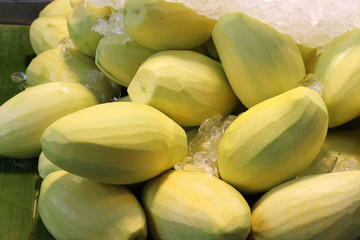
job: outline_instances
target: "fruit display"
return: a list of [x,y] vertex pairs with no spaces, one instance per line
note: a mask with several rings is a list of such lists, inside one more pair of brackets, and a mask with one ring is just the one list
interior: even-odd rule
[[[25,158],[34,158],[41,181],[38,200],[34,206],[48,232],[57,240],[113,239],[122,240],[233,240],[360,240],[360,234],[360,62],[360,28],[328,33],[332,35],[331,42],[317,35],[318,45],[282,28],[280,19],[276,24],[257,12],[255,5],[239,1],[192,0],[53,0],[30,26],[29,38],[35,54],[24,73],[14,73],[11,78],[25,89],[0,105],[0,163],[3,155],[19,163]],[[276,5],[291,12],[300,4],[295,0],[292,6]],[[262,1],[264,11],[273,7]]]

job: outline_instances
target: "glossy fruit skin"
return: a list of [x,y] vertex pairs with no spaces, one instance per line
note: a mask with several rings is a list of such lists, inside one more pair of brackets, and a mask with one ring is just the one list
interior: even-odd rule
[[187,153],[187,141],[185,131],[176,123],[158,110],[144,104],[129,102],[112,102],[98,105],[69,115],[57,121],[46,129],[41,139],[41,143],[45,156],[52,162],[61,168],[74,174],[100,182],[114,184],[131,184],[141,182],[155,177],[184,159]]
[[250,240],[286,240],[290,239],[295,240],[335,240],[344,239],[355,240],[360,237],[360,171],[346,171],[348,172],[328,173],[303,177],[282,184],[272,189],[259,199],[252,209],[252,230]]
[[24,91],[16,95],[3,104],[0,108],[0,155],[16,158],[27,158],[38,157],[41,151],[40,138],[46,128],[60,118],[74,112],[97,104],[98,103],[94,95],[85,87],[78,83],[64,82],[52,82],[28,88]]
[[297,45],[293,39],[289,36],[278,32],[268,25],[258,20],[239,12],[227,13],[219,19],[213,30],[212,37],[230,84],[234,92],[244,105],[249,108],[265,100],[280,94],[298,86],[299,82],[305,77],[305,66],[301,54]]
[[186,239],[197,240],[205,239],[210,240],[230,240],[234,239],[241,240],[245,240],[250,230],[251,220],[249,206],[241,194],[232,187],[214,176],[191,172],[178,170],[171,170],[148,182],[143,191],[143,204],[148,217],[150,232],[153,238],[159,240],[173,239],[176,240]]
[[219,172],[222,179],[234,186],[242,193],[258,193],[263,192],[281,183],[294,177],[311,164],[320,150],[327,134],[328,118],[327,110],[321,96],[316,92],[310,89],[303,87],[298,87],[258,104],[239,116],[228,128],[222,138],[219,146],[218,157],[218,162]]
[[88,239],[116,240],[120,239],[129,240],[134,239],[145,240],[147,235],[147,231],[145,214],[140,204],[133,194],[125,187],[98,183],[63,171],[58,171],[48,175],[42,182],[39,201],[38,205],[39,213],[44,224],[51,234],[58,240],[77,239],[75,240]]

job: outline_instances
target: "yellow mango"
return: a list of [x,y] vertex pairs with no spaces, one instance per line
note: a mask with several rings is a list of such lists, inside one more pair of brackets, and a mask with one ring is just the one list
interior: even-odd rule
[[142,46],[134,41],[130,40],[124,40],[124,36],[115,34],[117,35],[104,36],[100,41],[97,47],[95,61],[96,64],[103,73],[112,80],[117,83],[123,86],[128,87],[131,81],[135,75],[140,66],[146,59],[152,55],[157,52]]
[[256,105],[239,116],[229,127],[225,132],[220,142],[218,153],[218,166],[220,175],[223,180],[234,186],[243,193],[256,193],[263,192],[281,183],[294,177],[310,165],[320,150],[327,134],[328,116],[325,105],[320,95],[316,92],[310,89],[303,87],[298,87]]
[[239,12],[233,12],[225,15],[219,19],[212,33],[212,38],[227,76],[230,84],[235,93],[244,105],[249,108],[267,99],[287,91],[298,86],[299,82],[305,77],[305,69],[302,57],[298,47],[294,40],[290,36],[280,33],[268,25],[258,20]]
[[160,174],[185,158],[187,151],[187,143],[185,131],[172,120],[158,110],[144,104],[129,102],[114,102],[102,104],[76,112],[60,119],[48,127],[41,138],[41,143],[45,156],[56,165],[65,170],[74,174],[100,182],[114,184],[130,184],[145,181]]
[[186,50],[170,50],[157,53],[153,55],[142,64],[128,87],[128,92],[132,101],[144,103],[157,108],[182,126],[198,126],[206,119],[211,117],[216,114],[226,115],[230,113],[235,109],[239,102],[230,86],[220,63],[210,58],[198,53]]
[[245,240],[250,230],[251,220],[250,209],[247,203],[240,193],[232,187],[214,176],[185,171],[175,170],[166,173],[148,183],[143,191],[143,205],[148,217],[149,227],[150,233],[154,239],[169,240],[169,239],[178,240],[188,239],[197,240]]
[[179,49],[189,49],[200,45],[206,42],[211,37],[211,33],[216,22],[215,20],[198,14],[192,9],[179,2],[162,0],[127,0],[125,4],[124,13],[124,25],[130,37],[145,47],[158,50]]
[[56,82],[52,83],[48,83],[29,88],[10,99],[0,106],[0,155],[16,158],[27,158],[39,156],[41,151],[40,138],[46,128],[51,124],[60,118],[74,112],[98,104],[95,96],[85,87],[77,83],[63,82]]
[[360,116],[360,66],[357,61],[360,57],[360,29],[354,29],[354,30],[346,33],[334,39],[325,49],[321,55],[314,69],[314,73],[321,77],[324,86],[323,89],[323,97],[329,112],[329,127],[335,127],[345,123],[359,116]]
[[35,53],[38,54],[46,50],[52,49],[57,47],[62,40],[69,37],[67,25],[67,21],[66,17],[62,16],[50,16],[48,17],[42,17],[35,19],[32,23],[30,27],[30,42]]
[[116,186],[98,183],[63,171],[58,171],[48,175],[42,182],[39,201],[38,205],[39,213],[44,224],[56,240],[82,239],[115,240],[131,240],[135,239],[142,240],[146,240],[147,232],[145,214],[140,204],[133,194],[127,188],[120,186]]
[[360,238],[360,171],[347,171],[349,172],[328,173],[303,177],[282,184],[272,189],[259,199],[252,208],[252,228],[250,240],[342,240],[355,240]]

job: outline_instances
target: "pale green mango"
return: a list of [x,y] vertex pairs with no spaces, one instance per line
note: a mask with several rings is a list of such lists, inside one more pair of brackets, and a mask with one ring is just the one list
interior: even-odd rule
[[47,50],[52,49],[57,47],[62,40],[69,37],[67,25],[67,21],[66,17],[62,16],[50,16],[48,17],[42,17],[35,19],[32,23],[30,27],[30,42],[35,53],[38,54]]
[[157,52],[142,46],[134,41],[130,40],[125,40],[123,35],[117,35],[104,36],[100,41],[97,47],[95,61],[96,64],[103,73],[112,80],[117,83],[123,86],[128,87],[128,86],[135,75],[140,66],[146,59],[152,55]]
[[0,155],[16,158],[29,158],[39,156],[41,151],[40,138],[46,128],[51,124],[60,118],[74,112],[98,104],[95,96],[85,87],[77,83],[63,82],[55,82],[53,83],[48,83],[29,88],[22,92],[16,95],[0,106]]
[[251,215],[249,206],[245,200],[239,192],[231,186],[214,176],[185,171],[175,170],[166,173],[155,179],[148,182],[143,191],[143,205],[148,216],[149,227],[150,233],[154,239],[165,240],[171,239],[176,240],[233,240],[245,240],[250,231],[251,223]]
[[187,153],[187,143],[185,131],[172,120],[158,110],[144,104],[129,102],[114,102],[102,104],[76,112],[60,119],[46,129],[41,139],[42,148],[46,157],[52,162],[61,168],[74,174],[100,182],[115,184],[131,184],[141,182],[155,177],[184,159]]
[[97,67],[92,59],[76,49],[68,48],[55,48],[43,52],[33,59],[26,70],[27,83],[31,86],[49,82],[75,82],[80,83],[90,89],[101,103],[110,101],[111,98],[119,96],[121,87],[109,80]]
[[147,231],[145,214],[140,204],[133,194],[126,187],[102,184],[73,175],[64,171],[58,171],[48,175],[42,182],[39,201],[38,205],[39,213],[44,224],[53,237],[58,240],[83,240],[87,239],[108,240],[145,240],[147,235]]
[[70,12],[72,8],[70,2],[70,0],[54,0],[48,4],[39,14],[39,17],[58,16],[62,16],[66,17]]
[[348,171],[350,172],[330,173],[302,177],[282,184],[272,189],[262,197],[252,208],[252,230],[250,240],[342,240],[355,240],[360,238],[360,171]]
[[111,13],[111,7],[100,7],[93,5],[85,0],[81,0],[80,2],[76,4],[69,14],[68,17],[68,28],[70,37],[76,47],[82,52],[93,58],[95,57],[96,50],[98,43],[101,38],[100,34],[96,32],[91,30],[92,26],[98,23],[99,18],[103,18]]
[[321,77],[324,84],[323,91],[323,97],[329,112],[329,127],[334,127],[345,123],[359,116],[360,116],[360,65],[358,61],[360,57],[360,29],[354,29],[354,30],[346,33],[333,40],[325,49],[321,55],[315,67],[314,73]]
[[87,76],[89,72],[97,70],[99,71],[92,59],[78,50],[69,48],[54,48],[43,52],[37,56],[31,61],[26,70],[27,82],[30,86],[34,86],[40,84],[50,82],[79,82]]
[[62,170],[62,169],[58,167],[47,159],[44,154],[43,152],[42,152],[39,157],[38,164],[38,172],[40,177],[44,179],[45,177],[51,173]]
[[199,126],[204,120],[209,118],[216,114],[226,115],[230,113],[235,109],[239,102],[228,82],[223,69],[220,63],[210,58],[198,53],[186,50],[170,50],[157,53],[150,57],[142,64],[128,87],[128,91],[131,101],[145,103],[158,109],[163,112],[175,121],[182,126]]
[[279,184],[296,176],[310,165],[320,150],[326,136],[328,127],[328,116],[326,107],[320,95],[316,92],[310,89],[303,87],[298,87],[258,104],[240,115],[227,129],[220,142],[218,153],[218,166],[220,175],[223,180],[236,187],[241,193],[256,193],[263,192]]
[[127,0],[125,4],[124,13],[124,25],[129,36],[142,45],[148,48],[160,50],[177,49],[189,49],[200,45],[206,42],[211,37],[211,33],[216,22],[214,19],[207,18],[206,16],[197,14],[194,10],[186,6],[180,2],[160,0]]
[[212,33],[212,37],[230,84],[235,93],[244,105],[249,108],[267,99],[280,94],[298,86],[299,82],[305,77],[305,69],[302,57],[296,42],[288,35],[280,33],[268,25],[258,20],[239,12],[233,12],[225,15],[219,19]]

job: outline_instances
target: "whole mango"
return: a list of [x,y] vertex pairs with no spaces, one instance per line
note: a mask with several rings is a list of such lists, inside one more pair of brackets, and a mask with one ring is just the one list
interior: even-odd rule
[[216,22],[216,20],[207,17],[203,15],[198,14],[192,9],[177,1],[155,0],[127,0],[124,9],[124,25],[129,36],[142,45],[148,48],[159,50],[180,49],[189,49],[200,45],[206,42],[211,37],[211,33]]
[[328,173],[303,177],[282,184],[272,189],[263,196],[255,204],[252,210],[252,225],[251,240],[328,240],[355,240],[360,238],[360,171],[347,171],[349,172]]
[[27,158],[39,156],[41,151],[40,138],[46,128],[51,124],[60,118],[74,112],[94,105],[98,103],[94,95],[85,87],[77,83],[65,82],[55,82],[43,84],[29,88],[10,99],[0,107],[0,155],[17,158]]
[[230,113],[235,109],[239,102],[228,82],[221,64],[214,60],[199,53],[186,50],[169,50],[157,53],[148,58],[140,67],[130,84],[128,88],[128,92],[132,101],[144,103],[157,108],[182,126],[198,126],[206,119],[211,117],[216,114],[226,115]]
[[176,123],[158,110],[144,104],[129,102],[114,102],[99,105],[79,111],[60,119],[47,128],[41,139],[41,143],[45,156],[56,165],[65,170],[74,174],[100,182],[114,184],[130,184],[145,181],[160,174],[185,158],[187,151],[187,141],[185,131]]
[[251,220],[250,209],[246,201],[238,191],[226,183],[213,176],[204,174],[178,170],[170,171],[151,181],[146,185],[143,191],[143,204],[148,216],[150,234],[156,239],[169,240],[167,239],[180,240],[186,239],[197,240],[245,240],[250,230]]
[[358,61],[360,57],[360,29],[354,29],[354,30],[346,33],[334,39],[325,49],[321,55],[315,67],[314,72],[316,75],[320,76],[323,83],[323,94],[324,100],[329,112],[329,127],[335,127],[345,123],[359,116],[360,116],[360,65]]
[[133,194],[127,188],[120,186],[116,186],[98,183],[63,171],[58,171],[48,175],[42,182],[39,201],[38,205],[39,213],[44,224],[51,234],[58,240],[80,239],[123,240],[131,240],[135,239],[142,240],[146,240],[147,232],[145,214],[140,204]]
[[230,84],[235,93],[244,105],[249,108],[267,99],[287,91],[298,86],[299,82],[305,77],[305,68],[301,53],[296,43],[290,36],[280,33],[268,25],[258,20],[239,12],[233,12],[225,15],[219,19],[212,33],[212,37]]
[[303,87],[298,87],[258,104],[242,114],[230,125],[221,139],[218,152],[218,166],[220,175],[223,180],[234,186],[243,193],[257,193],[265,191],[281,183],[294,177],[310,165],[320,150],[327,134],[328,118],[327,110],[321,96],[313,90]]

